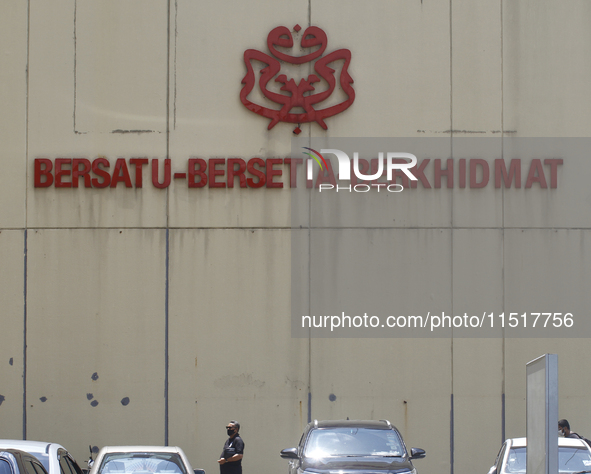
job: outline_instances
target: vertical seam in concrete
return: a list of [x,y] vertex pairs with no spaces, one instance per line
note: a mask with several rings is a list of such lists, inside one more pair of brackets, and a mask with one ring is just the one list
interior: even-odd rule
[[165,379],[164,384],[165,418],[165,428],[164,430],[165,446],[168,446],[169,436],[168,430],[169,424],[169,344],[169,230],[167,227],[166,232],[166,247],[165,270]]
[[74,49],[74,69],[73,73],[74,79],[74,95],[73,102],[74,100],[73,109],[73,130],[76,134],[76,117],[77,95],[77,27],[76,29],[77,23],[77,0],[74,3]]
[[25,174],[26,178],[25,193],[24,251],[23,260],[24,271],[23,282],[23,385],[23,396],[22,401],[23,405],[22,422],[22,436],[23,440],[27,440],[27,411],[26,407],[27,403],[27,269],[28,263],[27,258],[28,218],[28,185],[29,181],[28,168],[29,146],[28,148],[29,130],[29,72],[30,50],[30,0],[27,3],[27,42],[25,79],[26,83],[25,112]]
[[[449,59],[450,71],[449,75],[450,85],[450,151],[452,157],[453,155],[453,132],[454,128],[453,123],[453,35],[452,6],[453,0],[449,1]],[[451,333],[450,353],[451,363],[450,371],[451,381],[451,398],[450,421],[450,474],[454,474],[454,401],[453,397],[454,389],[454,362],[453,351],[454,347],[453,340],[453,327]],[[451,296],[451,310],[453,316],[454,290],[453,280],[454,276],[454,255],[453,251],[454,237],[453,192],[451,198],[451,234],[450,238],[451,254],[451,280],[450,284]]]
[[[165,262],[165,348],[164,355],[165,361],[164,376],[164,443],[167,447],[169,443],[169,344],[169,204],[170,188],[166,188],[166,205],[165,209],[166,215],[166,239]],[[167,35],[166,80],[166,158],[170,158],[170,67],[171,27],[170,23],[171,19],[171,1],[167,0]]]
[[[499,0],[500,8],[500,47],[501,89],[501,159],[504,159],[504,91],[504,28],[503,5],[503,0]],[[501,444],[505,439],[505,418],[506,414],[505,407],[506,380],[505,365],[505,346],[504,327],[503,330],[502,344],[501,387],[501,399],[502,403],[501,412]],[[502,282],[502,308],[504,313],[505,305],[505,223],[505,190],[502,186],[501,200],[502,210],[502,225],[501,232],[502,260],[501,258],[502,266],[501,274]]]
[[[170,76],[171,70],[170,66],[171,52],[170,50],[171,46],[171,27],[170,23],[171,17],[171,1],[167,0],[167,44],[166,67],[166,158],[170,160]],[[166,189],[166,227],[168,230],[169,224],[169,207],[170,185]]]
[[450,399],[450,405],[451,403],[450,412],[450,472],[453,474],[454,466],[454,396],[452,392]]
[[504,138],[504,132],[505,134],[504,125],[504,30],[503,7],[503,0],[500,0],[500,57],[501,79],[501,132],[502,130],[501,137]]
[[453,34],[452,13],[452,0],[450,0],[449,5],[449,46],[450,50],[449,54],[450,70],[449,76],[450,82],[450,138],[453,138],[454,131],[453,124],[453,53],[453,39],[452,32]]
[[501,408],[502,413],[501,424],[501,435],[502,433],[501,440],[501,446],[503,442],[504,444],[505,436],[505,394],[503,391],[501,398],[502,403]]
[[[311,192],[308,198],[308,279],[308,310],[309,314],[312,314],[311,309],[311,252],[312,248],[311,235]],[[312,417],[312,392],[311,394],[312,377],[311,373],[312,369],[312,339],[309,333],[308,341],[308,409],[307,420],[310,424]],[[312,1],[308,0],[308,26],[311,26],[311,17]],[[309,146],[311,146],[311,124],[308,124],[308,132]],[[311,328],[308,332],[311,333]]]
[[26,227],[24,233],[24,284],[23,295],[24,299],[23,318],[23,440],[27,440],[27,412],[26,408],[27,400],[27,326],[27,238],[28,236]]
[[173,106],[173,130],[176,130],[176,110],[177,88],[177,76],[176,72],[177,60],[177,39],[178,17],[178,1],[176,0],[175,1],[174,31],[174,70],[173,77],[174,75],[173,86],[174,91]]
[[[312,314],[311,309],[311,252],[312,248],[311,235],[311,200],[308,196],[308,231],[307,229],[308,237],[308,254],[307,283],[308,300],[307,304],[308,308],[308,314]],[[308,410],[307,423],[311,422],[311,413],[312,409],[311,404],[312,376],[311,372],[312,370],[312,347],[311,328],[309,328],[308,343]]]

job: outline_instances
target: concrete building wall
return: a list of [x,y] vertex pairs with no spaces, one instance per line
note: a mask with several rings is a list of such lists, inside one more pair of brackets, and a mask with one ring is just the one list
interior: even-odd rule
[[[328,33],[328,49],[349,48],[356,99],[351,109],[329,119],[327,132],[314,123],[301,125],[303,137],[588,137],[591,114],[589,85],[591,7],[587,1],[392,0],[188,1],[29,0],[7,2],[0,20],[0,297],[3,326],[0,337],[0,437],[38,439],[63,443],[81,463],[87,456],[88,445],[171,444],[182,446],[194,466],[215,473],[228,419],[239,419],[246,444],[245,472],[283,473],[287,466],[278,451],[296,444],[308,418],[387,418],[401,430],[408,445],[427,449],[427,458],[416,462],[419,471],[464,474],[488,470],[503,439],[525,434],[525,363],[546,352],[559,354],[561,417],[569,418],[575,430],[590,437],[591,417],[585,410],[591,381],[581,368],[587,339],[440,338],[436,339],[292,339],[290,312],[292,278],[301,271],[305,281],[310,248],[302,257],[301,268],[292,268],[291,247],[300,232],[291,229],[291,197],[288,189],[190,189],[183,185],[155,188],[145,167],[143,188],[34,188],[34,159],[45,158],[140,158],[170,158],[174,172],[186,166],[187,158],[289,158],[294,124],[281,123],[267,131],[268,120],[249,112],[239,101],[246,49],[266,50],[267,32],[279,25],[318,25]],[[502,312],[525,306],[525,310],[568,311],[587,317],[590,258],[588,164],[583,158],[562,168],[560,188],[551,195],[540,190],[460,189],[421,190],[404,197],[406,206],[391,210],[398,222],[390,229],[361,228],[340,233],[338,238],[405,241],[410,249],[391,258],[403,271],[392,283],[417,282],[395,296],[411,312],[432,296],[446,310]]]

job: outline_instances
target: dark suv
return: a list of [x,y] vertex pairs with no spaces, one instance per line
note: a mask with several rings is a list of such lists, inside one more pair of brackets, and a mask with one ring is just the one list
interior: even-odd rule
[[417,448],[412,448],[409,456],[400,432],[386,420],[372,421],[343,420],[337,421],[315,421],[305,428],[297,448],[282,449],[280,456],[289,460],[289,474],[393,474],[417,474],[411,460],[425,457],[425,450]]

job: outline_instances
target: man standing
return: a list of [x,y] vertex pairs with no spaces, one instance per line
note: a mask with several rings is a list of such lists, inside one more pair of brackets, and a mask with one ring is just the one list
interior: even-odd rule
[[569,422],[565,419],[562,419],[558,421],[558,429],[561,434],[566,438],[576,438],[578,439],[583,438],[576,433],[575,433],[570,430],[570,426]]
[[221,455],[218,461],[220,465],[220,474],[242,474],[242,470],[241,461],[243,457],[244,443],[242,439],[239,435],[240,424],[232,419],[226,427],[226,430],[229,437],[226,441]]

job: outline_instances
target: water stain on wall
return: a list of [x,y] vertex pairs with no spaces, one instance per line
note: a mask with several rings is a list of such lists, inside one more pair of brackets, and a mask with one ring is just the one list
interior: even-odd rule
[[296,379],[297,380],[292,380],[288,377],[286,377],[285,383],[291,385],[293,389],[300,390],[304,389],[307,387],[307,383],[303,381]]

